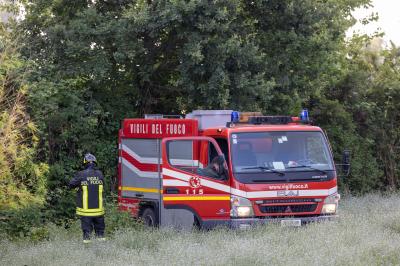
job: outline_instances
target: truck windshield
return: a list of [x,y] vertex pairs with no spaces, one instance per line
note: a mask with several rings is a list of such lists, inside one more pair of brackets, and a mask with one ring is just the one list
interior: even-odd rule
[[[269,179],[280,180],[287,180],[289,175],[291,179],[297,179],[296,173],[301,173],[308,172],[309,177],[314,179],[323,177],[327,178],[327,173],[334,170],[331,155],[325,138],[321,132],[317,131],[289,131],[281,132],[253,132],[231,133],[231,151],[232,165],[235,175],[242,174],[241,177],[246,176],[245,180],[249,178],[248,174],[255,173],[259,175],[251,177],[253,181]],[[314,172],[311,176],[309,172]],[[305,177],[303,173],[301,176]]]

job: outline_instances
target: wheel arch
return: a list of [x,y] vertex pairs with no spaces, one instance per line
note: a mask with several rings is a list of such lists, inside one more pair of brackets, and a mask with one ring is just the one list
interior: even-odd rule
[[144,200],[139,203],[139,208],[138,217],[141,219],[144,212],[147,208],[152,208],[155,214],[156,222],[157,227],[160,223],[159,207],[159,203],[157,201],[151,200]]

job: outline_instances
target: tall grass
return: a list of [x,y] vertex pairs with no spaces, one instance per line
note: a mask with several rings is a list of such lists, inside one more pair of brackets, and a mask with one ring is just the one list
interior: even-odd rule
[[204,232],[181,232],[168,229],[157,230],[139,229],[120,231],[110,236],[107,242],[94,242],[86,247],[81,243],[79,227],[70,230],[52,229],[50,240],[34,244],[30,242],[12,242],[2,241],[0,249],[0,265],[228,265],[378,265],[400,265],[400,194],[386,196],[370,195],[358,198],[349,197],[341,201],[340,219],[335,222],[313,224],[299,228],[287,228],[276,225],[263,226],[244,231],[221,229]]

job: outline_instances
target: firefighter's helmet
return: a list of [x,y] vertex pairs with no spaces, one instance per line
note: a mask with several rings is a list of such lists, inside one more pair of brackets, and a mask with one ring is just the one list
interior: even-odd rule
[[85,153],[84,160],[84,164],[93,163],[97,163],[96,157],[92,154],[91,153],[87,153],[86,155]]

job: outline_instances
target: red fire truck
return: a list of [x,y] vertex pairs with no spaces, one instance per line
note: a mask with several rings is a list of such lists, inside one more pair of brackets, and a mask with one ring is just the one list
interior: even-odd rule
[[[263,116],[259,113],[241,113],[229,110],[195,110],[184,118],[159,115],[146,115],[144,119],[125,119],[119,133],[119,205],[122,210],[129,211],[135,217],[141,217],[147,225],[186,228],[194,226],[208,228],[224,225],[234,228],[241,228],[262,223],[278,222],[283,225],[298,226],[308,222],[330,220],[337,217],[338,202],[340,197],[337,190],[337,174],[328,140],[322,129],[308,124],[308,111],[303,110],[300,117],[280,116]],[[348,167],[348,154],[345,154],[345,162]]]

